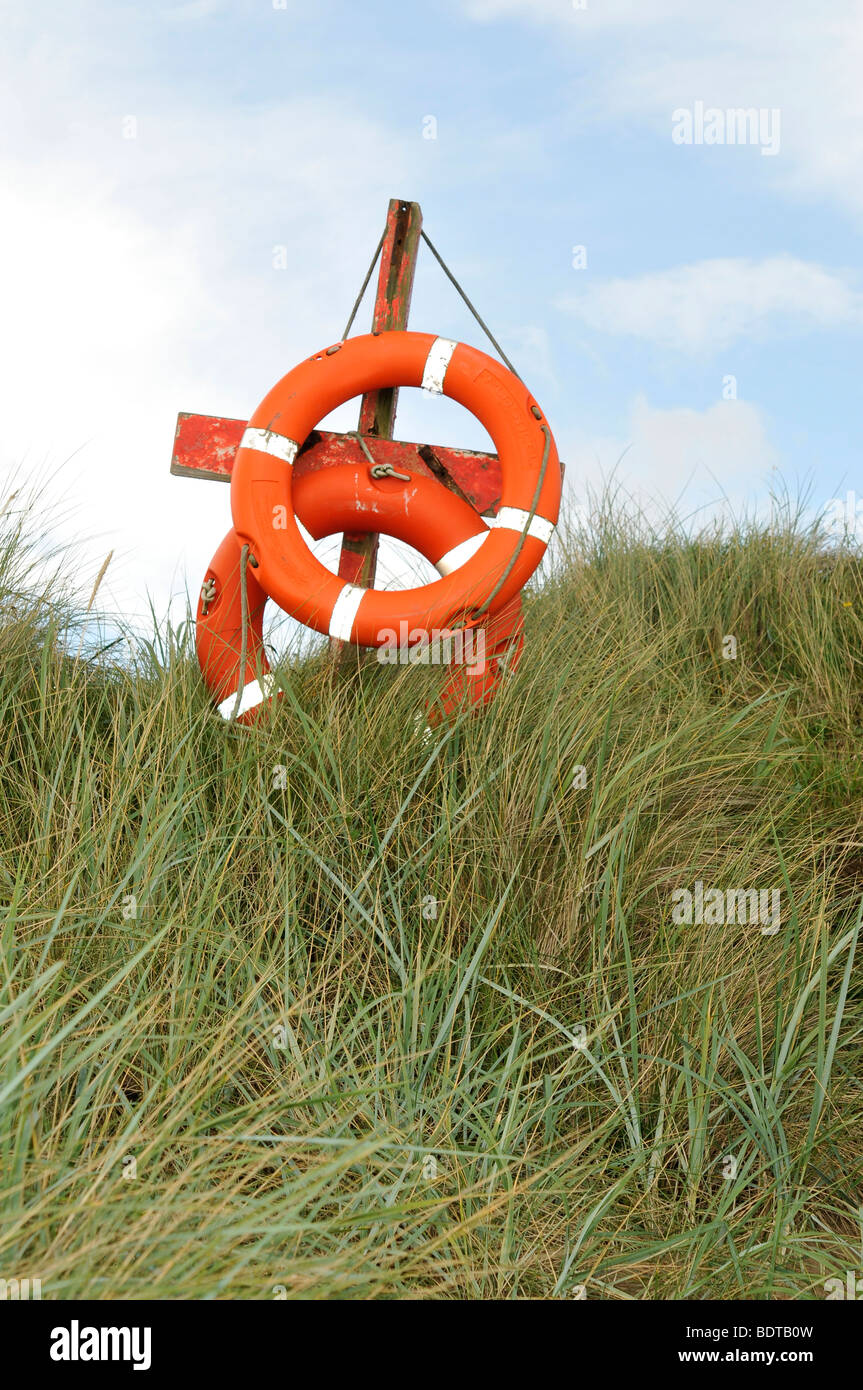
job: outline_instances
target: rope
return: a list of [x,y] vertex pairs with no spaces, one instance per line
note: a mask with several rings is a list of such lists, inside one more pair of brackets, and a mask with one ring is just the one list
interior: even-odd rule
[[245,543],[241,549],[240,572],[241,598],[241,621],[242,625],[241,650],[238,683],[235,702],[231,717],[231,723],[236,720],[243,694],[247,655],[248,627],[247,565],[250,547]]
[[342,341],[348,338],[352,326],[382,249],[386,233],[386,228],[382,234],[373,258],[361,288],[350,315],[342,337]]
[[[424,229],[420,228],[420,235],[438,263],[486,335],[501,359],[512,373],[520,380],[520,376],[459,282],[439,253]],[[338,346],[347,339],[381,252],[386,234],[386,228],[382,234],[359,293],[355,302]]]
[[455,288],[509,370],[521,381],[521,378],[463,289],[434,246],[424,230],[421,230],[421,236],[439,264]]
[[217,590],[216,580],[213,577],[204,581],[201,591],[202,611],[202,616],[206,616],[208,612],[210,603],[215,599]]
[[[522,379],[459,282],[439,253],[424,229],[420,228],[420,234],[436,260],[484,332],[503,362],[517,379]],[[348,337],[382,249],[386,234],[386,227],[382,234],[360,290],[352,309],[340,341],[329,352],[336,351]]]
[[357,439],[361,449],[367,460],[373,467],[377,466],[364,438],[358,429],[351,431],[347,431],[344,437],[352,437]]
[[368,447],[366,440],[359,430],[345,432],[344,438],[356,438],[366,459],[371,466],[370,471],[373,478],[391,477],[410,483],[410,475],[398,472],[392,465],[376,463]]

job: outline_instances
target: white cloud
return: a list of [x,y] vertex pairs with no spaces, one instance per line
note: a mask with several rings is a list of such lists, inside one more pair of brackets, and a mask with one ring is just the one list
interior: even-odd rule
[[716,505],[723,497],[735,508],[763,484],[778,456],[768,437],[761,411],[754,404],[737,400],[719,401],[701,411],[688,408],[661,409],[651,406],[645,396],[639,394],[632,403],[626,435],[563,441],[561,452],[567,463],[567,493],[583,504],[587,488],[596,489],[612,479],[651,513],[659,514],[671,503],[684,511]]
[[755,481],[776,462],[777,456],[767,437],[761,412],[754,404],[738,400],[717,402],[703,411],[688,408],[658,409],[651,407],[645,397],[639,395],[634,403],[631,420],[634,460],[639,471],[643,468],[667,490],[684,487],[690,478],[702,485],[712,478],[720,485],[729,479]]
[[777,330],[845,327],[863,323],[863,295],[850,286],[847,280],[818,266],[787,255],[757,261],[743,258],[714,259],[644,275],[601,282],[560,301],[562,307],[593,329],[641,338],[678,351],[719,351],[740,337],[762,337]]
[[[0,340],[0,375],[9,404],[0,445],[0,471],[50,471],[74,454],[52,494],[83,503],[64,535],[81,538],[81,573],[88,584],[109,548],[116,551],[99,599],[130,616],[144,615],[147,588],[161,610],[186,578],[193,593],[230,521],[228,487],[173,478],[168,472],[178,410],[247,417],[277,378],[311,350],[337,339],[378,235],[389,195],[405,168],[402,143],[337,99],[287,101],[275,107],[192,111],[149,93],[138,102],[138,138],[122,137],[124,107],[102,91],[91,105],[76,87],[49,91],[41,91],[34,68],[7,78],[6,99],[56,114],[55,130],[27,127],[14,157],[0,159],[4,204],[4,254],[0,262],[0,290],[7,330]],[[352,429],[357,413],[348,405],[339,424]],[[286,247],[286,269],[274,266],[275,247]]]

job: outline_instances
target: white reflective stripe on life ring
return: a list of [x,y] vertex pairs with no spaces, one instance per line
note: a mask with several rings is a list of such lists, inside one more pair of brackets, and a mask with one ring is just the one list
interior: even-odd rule
[[441,394],[443,390],[445,375],[451,359],[458,343],[438,336],[433,343],[426,360],[422,381],[422,388],[436,394]]
[[330,637],[345,641],[350,641],[353,624],[358,610],[367,590],[347,583],[339,594],[333,609],[328,630]]
[[487,531],[467,538],[447,552],[436,562],[435,566],[441,576],[446,576],[459,568],[476,553],[485,540],[488,533]]
[[299,449],[299,444],[294,440],[275,432],[253,427],[247,427],[240,442],[240,448],[248,448],[271,455],[290,465],[294,462]]
[[[256,707],[271,697],[276,690],[274,678],[269,674],[264,674],[261,680],[255,679],[244,686],[237,711],[237,717]],[[237,696],[235,691],[218,705],[218,712],[225,720],[233,719]]]
[[[499,511],[492,522],[494,528],[524,532],[530,513],[524,510],[510,507],[501,507]],[[554,533],[555,527],[554,523],[538,515],[534,515],[527,530],[527,534],[547,544]]]

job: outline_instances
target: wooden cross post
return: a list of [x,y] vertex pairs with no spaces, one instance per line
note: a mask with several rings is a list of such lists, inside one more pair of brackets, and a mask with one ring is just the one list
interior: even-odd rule
[[[420,204],[391,199],[389,205],[381,255],[372,332],[407,329],[422,222]],[[374,587],[379,539],[378,533],[362,534],[344,533],[337,574],[347,582],[364,587]],[[367,392],[363,397],[357,430],[368,438],[393,440],[398,393],[397,387]],[[339,651],[344,644],[331,638],[331,649]]]
[[[388,464],[398,472],[431,476],[467,501],[480,513],[492,517],[498,510],[501,492],[501,469],[496,454],[393,440],[398,390],[389,387],[363,395],[358,428],[377,463]],[[373,331],[404,329],[407,324],[422,223],[421,208],[415,203],[394,199],[389,202],[373,320]],[[170,472],[178,476],[229,482],[235,456],[247,423],[243,420],[179,413]],[[341,464],[364,466],[367,461],[356,436],[313,430],[301,447],[294,464],[295,476]],[[337,573],[348,582],[370,587],[374,582],[378,535],[344,534]],[[347,644],[335,643],[337,650]]]

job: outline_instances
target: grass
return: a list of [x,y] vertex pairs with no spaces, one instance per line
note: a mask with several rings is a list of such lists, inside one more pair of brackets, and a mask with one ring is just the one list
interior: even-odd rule
[[[25,517],[7,509],[0,558],[0,1186],[0,1276],[42,1279],[42,1298],[378,1298],[803,1299],[824,1297],[824,1281],[862,1267],[863,999],[858,952],[863,886],[862,680],[863,568],[786,506],[768,527],[746,523],[692,538],[672,522],[655,533],[603,503],[590,534],[572,531],[557,543],[555,570],[528,596],[526,657],[489,712],[420,738],[412,722],[442,671],[363,663],[345,675],[315,656],[285,662],[285,699],[252,730],[227,729],[211,711],[185,628],[156,627],[128,661],[81,652],[80,611],[54,580],[36,588]],[[673,890],[705,886],[781,890],[781,928],[676,922]],[[725,636],[736,637],[737,659],[722,658]]]

